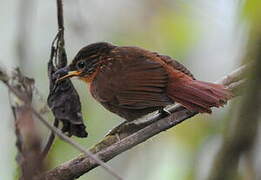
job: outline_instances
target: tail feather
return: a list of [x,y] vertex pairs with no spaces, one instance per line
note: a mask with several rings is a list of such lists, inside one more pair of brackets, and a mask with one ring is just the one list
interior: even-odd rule
[[192,81],[187,81],[180,83],[181,82],[176,82],[172,83],[168,89],[168,93],[170,98],[186,107],[187,108],[191,110],[203,113],[211,113],[211,107],[218,107],[222,106],[232,97],[232,93],[222,85],[199,81],[195,80],[190,80]]
[[213,112],[210,110],[205,108],[205,107],[195,104],[191,103],[191,102],[186,100],[182,98],[175,98],[175,101],[180,103],[185,107],[190,110],[192,110],[203,113],[204,112],[209,113]]

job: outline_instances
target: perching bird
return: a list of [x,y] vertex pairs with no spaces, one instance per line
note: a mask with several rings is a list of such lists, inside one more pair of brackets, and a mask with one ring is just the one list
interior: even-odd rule
[[188,109],[194,111],[202,113],[211,113],[211,107],[219,107],[226,103],[226,101],[232,97],[232,93],[222,85],[205,82],[196,80],[187,68],[175,60],[169,57],[137,47],[125,47],[117,46],[104,42],[100,42],[86,46],[79,51],[69,66],[59,70],[56,74],[62,76],[60,80],[71,77],[76,76],[87,83],[90,83],[90,91],[93,97],[107,109],[112,112],[124,118],[128,121],[136,119],[156,110],[161,110],[166,106],[178,102]]

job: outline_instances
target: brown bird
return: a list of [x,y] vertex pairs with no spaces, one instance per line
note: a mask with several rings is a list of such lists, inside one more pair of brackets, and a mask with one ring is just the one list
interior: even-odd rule
[[184,66],[175,60],[169,57],[137,47],[120,47],[104,42],[100,42],[86,46],[79,51],[69,66],[59,70],[56,74],[60,76],[60,80],[71,77],[77,76],[87,83],[90,83],[90,91],[93,97],[107,109],[112,112],[124,118],[128,121],[131,121],[156,110],[161,110],[166,106],[177,102],[181,104],[189,110],[204,113],[211,113],[211,107],[218,107],[223,105],[233,94],[222,85],[210,83],[196,80],[189,70]]

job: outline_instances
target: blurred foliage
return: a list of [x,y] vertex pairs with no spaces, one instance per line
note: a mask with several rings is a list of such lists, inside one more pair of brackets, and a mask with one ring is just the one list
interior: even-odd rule
[[245,4],[244,5],[244,12],[243,14],[247,16],[250,20],[250,22],[255,23],[260,25],[260,21],[261,13],[260,9],[261,5],[261,1],[259,0],[246,0]]
[[256,48],[259,48],[260,42],[258,42],[260,38],[261,32],[261,23],[260,21],[261,17],[261,13],[260,9],[261,5],[261,1],[257,0],[246,0],[243,10],[243,20],[245,20],[249,25],[249,33],[248,50],[246,59],[244,61],[252,60],[256,55]]
[[[134,45],[145,48],[165,54],[179,59],[183,59],[191,47],[200,37],[199,35],[200,33],[199,29],[197,28],[197,24],[192,20],[186,12],[182,11],[182,13],[174,11],[170,8],[165,7],[160,9],[155,15],[148,20],[143,20],[141,25],[132,31],[127,31],[128,35],[124,34],[123,36],[116,34],[114,36],[113,41],[120,45],[124,45],[128,44],[130,45]],[[130,22],[125,22],[129,24],[122,24],[126,26],[130,26]],[[193,29],[193,32],[190,30]]]

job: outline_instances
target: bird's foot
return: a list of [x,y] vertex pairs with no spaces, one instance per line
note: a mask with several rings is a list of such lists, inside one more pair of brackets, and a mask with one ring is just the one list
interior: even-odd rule
[[171,115],[171,113],[168,109],[164,108],[160,108],[162,109],[159,109],[158,113],[160,114],[160,118],[163,118],[167,116]]
[[141,129],[153,123],[159,119],[167,116],[171,114],[171,112],[166,109],[162,108],[161,108],[158,113],[156,113],[148,118],[145,117],[141,118],[131,121],[125,121],[119,125],[110,130],[105,136],[111,136],[113,135],[118,137],[118,139],[121,139],[123,137],[125,137],[130,134],[136,132]]
[[124,128],[124,127],[128,122],[129,121],[125,121],[123,122],[112,129],[108,131],[105,135],[105,137],[119,134]]
[[108,136],[117,136],[117,137],[119,140],[126,136],[135,132],[143,128],[145,126],[143,125],[138,124],[140,125],[138,125],[131,121],[132,122],[125,121],[124,122],[110,130],[105,136],[107,137]]

